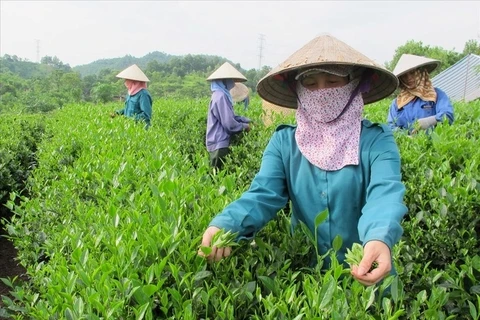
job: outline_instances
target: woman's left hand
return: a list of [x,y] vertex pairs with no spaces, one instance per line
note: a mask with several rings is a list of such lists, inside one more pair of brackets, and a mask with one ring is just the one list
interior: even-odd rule
[[[368,286],[373,285],[377,283],[390,273],[392,267],[391,262],[391,255],[389,247],[383,242],[376,240],[367,242],[367,243],[364,247],[364,256],[359,266],[353,266],[351,272],[352,275],[361,283]],[[378,266],[374,269],[370,271],[373,262],[377,262]]]

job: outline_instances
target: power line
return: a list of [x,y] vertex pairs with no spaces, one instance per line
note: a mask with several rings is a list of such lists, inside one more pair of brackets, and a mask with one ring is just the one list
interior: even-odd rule
[[259,60],[258,69],[260,70],[262,66],[263,50],[263,43],[265,39],[265,35],[263,34],[259,34],[260,45],[259,46]]
[[40,41],[39,39],[35,39],[36,45],[36,62],[39,63],[40,61]]

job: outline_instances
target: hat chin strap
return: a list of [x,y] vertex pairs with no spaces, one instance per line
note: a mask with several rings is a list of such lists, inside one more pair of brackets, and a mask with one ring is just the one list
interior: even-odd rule
[[[349,108],[353,100],[357,95],[359,92],[362,93],[367,92],[370,90],[371,80],[371,76],[373,75],[373,71],[370,69],[366,69],[368,70],[364,71],[358,84],[351,94],[349,99],[342,111],[336,118],[330,121],[326,122],[327,123],[331,123],[335,121],[341,117]],[[297,99],[299,103],[298,97],[297,95]]]
[[[347,111],[351,104],[353,100],[359,92],[364,93],[369,91],[371,86],[372,77],[374,74],[373,70],[367,68],[362,74],[361,78],[358,84],[352,93],[348,101],[340,114],[334,119],[325,123],[330,123],[335,121],[343,115]],[[300,100],[296,91],[296,89],[293,84],[296,83],[296,80],[288,74],[284,79],[284,81],[293,94],[297,97],[297,103],[300,104]]]

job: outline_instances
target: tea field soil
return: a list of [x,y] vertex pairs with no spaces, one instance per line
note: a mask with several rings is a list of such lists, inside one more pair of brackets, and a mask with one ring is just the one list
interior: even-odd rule
[[[7,233],[5,229],[1,225],[0,230],[0,278],[12,278],[16,276],[21,279],[26,279],[26,270],[20,265],[18,263],[16,259],[17,255],[17,251],[13,245],[13,243],[6,238]],[[0,296],[4,295],[7,296],[9,295],[10,288],[0,281]],[[4,218],[6,214],[5,212],[0,212],[0,217]],[[0,298],[0,307],[2,307],[4,302]]]

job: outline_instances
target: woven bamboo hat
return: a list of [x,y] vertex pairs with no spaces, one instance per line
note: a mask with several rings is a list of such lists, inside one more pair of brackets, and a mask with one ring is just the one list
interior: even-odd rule
[[115,76],[118,78],[140,81],[145,82],[149,82],[148,78],[136,64],[133,65],[125,69]]
[[364,103],[368,104],[382,99],[393,93],[398,86],[399,82],[396,76],[388,70],[341,41],[330,35],[323,35],[315,38],[293,54],[286,60],[278,66],[270,71],[266,76],[261,79],[257,85],[257,91],[262,98],[274,104],[289,108],[297,108],[297,99],[296,95],[290,88],[289,83],[295,81],[295,76],[304,71],[311,68],[320,68],[327,65],[342,65],[351,67],[350,78],[353,79],[358,78],[368,69],[372,72],[370,90],[362,94]]
[[226,62],[215,71],[206,79],[209,81],[213,80],[226,79],[232,79],[236,82],[242,82],[247,81],[247,78],[241,74],[238,70],[229,63],[227,62]]
[[249,90],[247,86],[242,83],[235,83],[235,85],[230,91],[230,93],[234,102],[239,102],[244,100],[249,94]]
[[415,68],[425,67],[428,73],[433,72],[440,64],[439,60],[432,59],[421,56],[409,54],[403,54],[398,61],[393,72],[398,78],[412,70],[417,69]]

